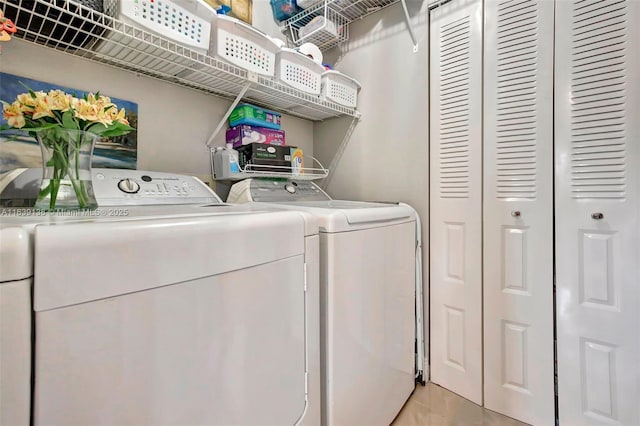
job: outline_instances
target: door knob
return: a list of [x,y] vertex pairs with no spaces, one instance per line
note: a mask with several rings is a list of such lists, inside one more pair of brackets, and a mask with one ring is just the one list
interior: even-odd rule
[[519,211],[512,211],[511,214],[512,217],[516,217],[516,218],[521,216],[521,212]]
[[604,217],[603,213],[592,213],[591,215],[592,219],[596,220],[600,220],[604,218]]

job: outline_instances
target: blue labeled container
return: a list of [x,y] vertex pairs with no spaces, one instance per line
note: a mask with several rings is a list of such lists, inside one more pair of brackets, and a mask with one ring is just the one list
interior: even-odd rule
[[283,21],[288,19],[303,10],[297,5],[296,0],[270,0],[272,11],[274,18],[278,21]]

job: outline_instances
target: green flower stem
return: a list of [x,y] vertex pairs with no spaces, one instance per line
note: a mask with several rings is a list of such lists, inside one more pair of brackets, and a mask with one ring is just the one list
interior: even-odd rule
[[68,147],[63,143],[59,143],[54,139],[53,166],[54,167],[53,180],[50,182],[51,190],[50,209],[54,210],[58,191],[60,186],[60,182],[66,175],[71,182],[80,207],[83,208],[87,207],[88,203],[87,195],[85,194],[86,190],[82,182],[78,183],[79,170],[78,166],[79,158],[79,151],[81,146],[81,142],[75,144],[75,154],[74,152],[76,179],[69,171],[70,165],[68,159]]
[[79,187],[80,195],[76,190],[76,194],[79,200],[82,198],[82,201],[80,201],[81,207],[86,207],[88,203],[86,191],[86,188],[81,178],[80,180],[79,164],[80,150],[84,142],[85,133],[81,133],[79,140],[76,147],[75,154],[75,168],[76,174],[74,175],[78,178],[80,185],[80,189]]

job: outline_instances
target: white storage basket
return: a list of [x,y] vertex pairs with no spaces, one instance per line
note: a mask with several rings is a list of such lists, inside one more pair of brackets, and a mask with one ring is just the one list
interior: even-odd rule
[[194,2],[183,0],[140,0],[136,1],[126,0],[105,0],[104,5],[105,13],[122,21],[143,29],[154,32],[166,38],[177,42],[202,53],[207,53],[210,41],[210,18],[216,14],[211,7],[201,0]]
[[316,95],[321,94],[321,76],[325,70],[323,66],[307,56],[298,52],[295,49],[283,48],[276,54],[276,78],[280,81],[297,89],[304,92]]
[[356,80],[346,75],[334,70],[324,71],[322,75],[322,87],[321,92],[324,99],[329,100],[344,106],[354,108],[357,106],[357,99],[358,93],[361,87],[360,83]]
[[252,72],[268,76],[275,76],[275,56],[280,47],[267,36],[253,27],[237,19],[223,15],[215,15],[211,23],[212,27],[211,31],[210,56],[217,57]]

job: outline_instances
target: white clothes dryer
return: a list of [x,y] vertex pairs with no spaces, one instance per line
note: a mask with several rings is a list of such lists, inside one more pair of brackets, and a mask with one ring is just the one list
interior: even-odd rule
[[308,181],[287,181],[248,179],[233,185],[227,199],[229,203],[251,202],[254,206],[271,205],[282,209],[309,212],[318,218],[320,230],[321,363],[323,399],[322,424],[334,426],[357,425],[389,425],[407,400],[415,386],[416,307],[415,302],[416,274],[416,214],[410,207],[394,204],[333,200],[316,185]]
[[[283,214],[242,206],[227,206],[198,179],[181,175],[125,170],[93,169],[94,188],[100,208],[92,212],[43,213],[27,208],[2,208],[0,216],[0,424],[80,424],[103,425],[177,424],[210,425],[320,424],[319,383],[317,296],[317,267],[306,261],[317,256],[317,223],[299,213]],[[15,172],[2,187],[16,191],[33,179]]]

